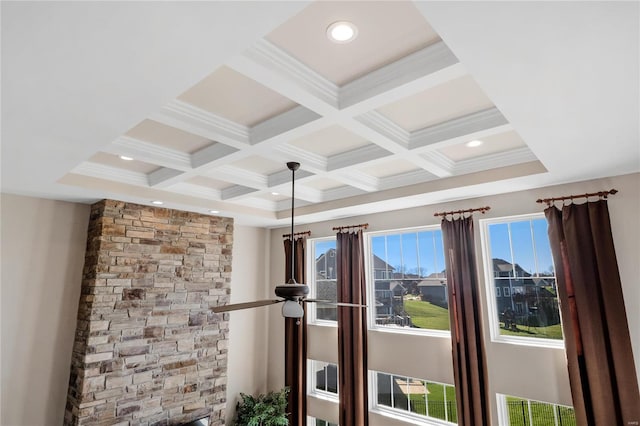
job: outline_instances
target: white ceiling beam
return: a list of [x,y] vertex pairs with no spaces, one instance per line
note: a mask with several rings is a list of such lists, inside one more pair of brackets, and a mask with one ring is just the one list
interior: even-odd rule
[[125,170],[118,168],[97,163],[89,162],[83,162],[70,171],[71,173],[103,179],[115,181],[122,183],[140,186],[148,186],[147,175],[143,173]]
[[508,125],[508,121],[495,107],[450,120],[446,122],[425,128],[411,133],[409,143],[410,150],[427,146],[431,146],[439,143],[474,134],[474,133]]
[[136,160],[151,163],[159,166],[172,168],[178,170],[187,171],[191,169],[191,159],[189,154],[140,140],[127,136],[121,136],[106,147],[101,151],[117,155],[121,155],[128,156]]
[[223,143],[238,149],[242,149],[249,145],[249,129],[244,126],[182,101],[177,100],[173,100],[162,108],[160,112],[151,115],[150,119],[208,139],[212,141]]
[[[389,93],[398,89],[405,85],[410,85],[410,94],[414,94],[417,90],[415,81],[425,85],[421,80],[444,70],[448,71],[432,82],[426,87],[421,86],[419,90],[424,90],[436,83],[438,84],[461,75],[459,74],[464,71],[459,67],[453,67],[458,64],[458,60],[444,42],[440,41],[380,68],[341,87],[339,93],[339,106],[342,111],[359,103],[366,102],[365,110],[373,109],[370,104],[371,100],[381,95],[385,95],[383,102],[386,104],[390,102]],[[350,114],[354,114],[353,107]],[[446,80],[442,80],[443,76]]]
[[303,106],[324,116],[338,109],[338,93],[339,89],[336,85],[290,55],[266,40],[260,40],[241,55],[234,58],[227,63],[229,67],[262,84],[275,90],[284,96]]

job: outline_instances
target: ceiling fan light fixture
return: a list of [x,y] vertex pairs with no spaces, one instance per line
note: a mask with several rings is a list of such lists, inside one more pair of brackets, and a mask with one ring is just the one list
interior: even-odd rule
[[300,304],[296,301],[288,300],[283,303],[282,309],[282,313],[283,317],[288,318],[300,318],[304,316],[304,310]]
[[348,43],[352,41],[357,37],[358,33],[357,27],[353,23],[346,21],[338,21],[333,23],[327,28],[326,33],[329,40],[335,43],[342,44]]

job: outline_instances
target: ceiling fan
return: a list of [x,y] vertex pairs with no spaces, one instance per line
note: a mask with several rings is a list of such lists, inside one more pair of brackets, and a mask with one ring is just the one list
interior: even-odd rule
[[311,302],[321,304],[336,306],[366,307],[366,305],[353,304],[349,303],[339,303],[326,300],[310,299],[306,297],[309,293],[309,287],[303,283],[297,283],[294,278],[295,264],[295,244],[293,244],[294,232],[294,205],[295,183],[295,172],[301,165],[297,162],[288,162],[287,167],[292,173],[291,219],[291,229],[290,238],[292,243],[291,256],[291,279],[286,283],[275,287],[275,294],[279,299],[270,299],[241,303],[217,306],[212,308],[213,313],[219,313],[259,307],[280,303],[284,303],[282,310],[282,316],[289,318],[300,318],[305,314],[301,303]]

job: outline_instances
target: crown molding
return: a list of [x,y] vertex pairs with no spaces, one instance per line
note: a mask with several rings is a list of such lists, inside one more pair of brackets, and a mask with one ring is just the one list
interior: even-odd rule
[[160,186],[165,188],[174,183],[174,179],[184,173],[182,171],[169,168],[163,167],[159,169],[152,172],[147,175],[148,181],[148,185],[152,187],[156,187]]
[[244,196],[258,191],[257,189],[244,186],[240,185],[234,185],[230,187],[221,190],[221,200],[228,200]]
[[314,112],[302,106],[297,106],[289,110],[270,119],[264,121],[251,128],[249,132],[249,140],[251,145],[255,145],[284,134],[290,131],[299,132],[303,126],[317,120],[322,117]]
[[332,178],[332,179],[343,182],[347,185],[360,189],[367,192],[376,192],[379,188],[379,180],[378,178],[356,170],[344,170],[342,171],[338,171]]
[[261,65],[270,69],[288,80],[293,82],[314,97],[335,108],[338,108],[339,90],[338,86],[276,46],[265,39],[261,39],[251,48],[246,51],[243,56]]
[[457,64],[458,60],[444,42],[440,41],[380,68],[341,87],[339,91],[339,102],[340,110],[410,82],[432,74]]
[[238,149],[232,147],[221,143],[215,143],[195,152],[191,156],[191,164],[193,168],[198,168],[209,164],[217,160],[219,160],[232,154],[238,152]]
[[497,168],[536,161],[539,160],[528,147],[522,147],[516,149],[469,159],[456,162],[453,168],[454,175],[460,175]]
[[160,112],[151,116],[150,119],[214,141],[227,144],[237,149],[241,149],[249,144],[249,130],[247,127],[199,108],[190,104],[176,99],[170,102],[162,108]]
[[332,171],[348,167],[357,164],[363,164],[363,163],[385,157],[391,154],[386,150],[375,144],[370,144],[365,146],[357,148],[353,150],[331,156],[328,159],[328,165],[327,170]]
[[287,143],[284,143],[275,147],[274,151],[278,152],[298,161],[303,165],[305,170],[308,170],[316,174],[326,172],[327,170],[327,159],[326,157],[292,145]]
[[69,172],[71,173],[103,179],[139,186],[147,187],[148,185],[147,175],[143,173],[126,170],[93,162],[83,162]]
[[221,191],[217,189],[205,187],[205,186],[190,183],[182,182],[178,182],[165,189],[178,193],[192,196],[209,200],[217,201],[221,201]]
[[410,137],[410,133],[382,114],[374,110],[353,118],[357,121],[390,139],[403,148],[408,149]]
[[445,141],[461,137],[500,126],[509,125],[506,119],[497,108],[494,107],[457,118],[416,131],[411,133],[409,140],[409,149],[413,150],[419,148],[436,144]]
[[380,179],[379,189],[381,190],[390,189],[433,180],[438,178],[436,176],[423,169],[408,172],[386,177]]
[[179,170],[186,171],[191,170],[191,159],[189,154],[176,150],[164,147],[124,135],[118,138],[106,147],[103,151],[109,153],[116,155],[124,155],[132,157],[136,160],[151,163],[160,166],[172,168]]

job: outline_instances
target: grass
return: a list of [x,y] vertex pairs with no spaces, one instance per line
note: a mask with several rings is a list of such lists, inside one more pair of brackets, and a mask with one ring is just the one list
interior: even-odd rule
[[512,397],[506,397],[509,416],[509,426],[546,426],[555,424],[554,416],[558,421],[558,425],[567,426],[576,426],[575,413],[573,408],[535,401],[531,401],[531,409],[529,414],[528,400],[524,399]]
[[544,327],[529,327],[525,325],[517,325],[515,330],[500,328],[500,334],[503,335],[527,337],[544,338],[562,340],[563,338],[562,329],[560,324]]
[[405,300],[405,309],[410,316],[414,326],[420,328],[440,330],[450,330],[449,318],[449,314],[448,310],[439,306],[424,301],[416,300]]
[[[457,423],[457,410],[454,387],[440,384],[427,382],[428,395],[427,396],[427,404],[425,404],[425,394],[413,394],[409,395],[411,402],[411,411],[415,413],[447,421],[453,423]],[[445,391],[446,393],[446,406],[445,403]],[[447,413],[445,416],[445,410]]]

